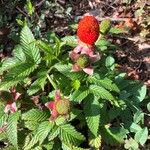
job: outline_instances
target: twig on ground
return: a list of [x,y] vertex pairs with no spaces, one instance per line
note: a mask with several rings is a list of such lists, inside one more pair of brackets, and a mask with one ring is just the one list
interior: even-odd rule
[[16,9],[21,13],[27,17],[29,16],[17,6]]

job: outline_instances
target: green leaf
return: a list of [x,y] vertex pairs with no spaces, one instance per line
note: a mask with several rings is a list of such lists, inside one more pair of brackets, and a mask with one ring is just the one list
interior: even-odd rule
[[34,133],[34,135],[32,139],[29,143],[25,148],[25,150],[29,150],[28,149],[30,150],[38,141],[40,145],[41,145],[46,138],[53,127],[54,126],[54,122],[45,121],[43,122],[42,122]]
[[78,41],[77,43],[77,37],[75,36],[65,36],[65,37],[61,39],[64,43],[65,41],[65,45],[69,45],[69,46],[73,47],[77,46]]
[[150,113],[150,101],[147,105],[147,109]]
[[89,139],[89,143],[90,147],[98,149],[100,149],[102,142],[101,135],[99,135],[95,137],[94,136],[90,136]]
[[14,46],[16,47],[14,48],[12,53],[13,53],[14,58],[18,59],[19,62],[22,63],[20,62],[25,62],[26,61],[26,57],[21,46],[22,45],[16,45],[18,46]]
[[5,60],[4,60],[0,69],[0,73],[2,73],[4,71],[8,71],[8,70],[17,66],[21,64],[19,63],[25,62],[26,58],[20,45],[18,45],[14,48],[13,52],[12,52],[14,57],[10,58],[8,58]]
[[105,64],[106,67],[111,69],[112,71],[114,68],[115,59],[111,56],[108,56],[106,59]]
[[59,135],[60,131],[60,130],[58,126],[54,126],[51,131],[48,137],[48,140],[51,141],[52,141]]
[[144,122],[144,113],[141,111],[137,111],[134,115],[134,117],[133,118],[135,123],[139,123],[140,121]]
[[18,77],[14,78],[7,78],[3,80],[0,84],[0,91],[4,90],[8,90],[9,88],[14,86],[18,84],[19,82],[23,80],[23,78],[21,77]]
[[19,112],[16,112],[12,114],[11,113],[8,119],[7,128],[6,126],[6,131],[7,137],[11,144],[17,149],[18,149],[18,141],[17,130],[17,126],[20,114]]
[[60,137],[61,141],[65,143],[70,145],[71,144],[75,145],[76,146],[77,146],[85,139],[83,135],[77,131],[75,129],[72,125],[68,124],[64,124],[66,125],[62,125],[58,128],[60,128]]
[[22,118],[23,120],[32,121],[36,121],[41,122],[47,120],[49,116],[49,112],[48,114],[47,111],[42,111],[38,109],[32,109],[22,114]]
[[47,41],[37,40],[36,43],[39,48],[48,54],[49,54],[53,55],[53,51],[51,50],[53,50],[49,43]]
[[118,87],[114,82],[113,84],[113,81],[107,78],[101,79],[99,79],[93,76],[89,76],[88,79],[89,82],[92,83],[93,83],[97,85],[101,86],[106,89],[112,91],[119,92],[120,91]]
[[126,136],[126,130],[123,128],[115,127],[109,128],[106,124],[105,127],[101,128],[101,134],[102,138],[107,144],[114,145],[123,144],[124,140],[124,139]]
[[90,91],[89,90],[89,89],[83,87],[78,90],[74,91],[74,92],[71,96],[71,100],[76,102],[81,103],[82,101],[83,100],[87,97]]
[[6,113],[0,113],[0,128],[1,128],[6,125],[6,123],[8,116]]
[[60,72],[64,75],[72,80],[75,80],[80,79],[84,77],[84,73],[80,72],[71,72],[71,65],[55,64],[57,65],[53,66]]
[[95,136],[96,137],[98,132],[100,121],[100,105],[97,97],[93,96],[88,96],[85,101],[84,107],[84,111],[88,127],[89,127],[89,129]]
[[81,84],[79,80],[73,80],[71,84],[73,88],[73,89],[78,90],[80,88],[80,84]]
[[118,103],[115,99],[111,93],[102,87],[95,85],[90,85],[90,92],[94,94],[94,95],[106,100],[108,100],[115,105],[118,106]]
[[100,38],[97,42],[96,40],[96,45],[101,47],[104,46],[110,46],[111,44],[109,41],[103,38],[103,39]]
[[146,126],[144,129],[143,127],[143,129],[138,131],[135,135],[134,139],[138,142],[143,146],[147,140],[148,138],[148,130]]
[[119,34],[127,32],[126,31],[122,29],[114,27],[112,27],[109,31],[109,33],[114,34]]
[[103,38],[99,38],[96,42],[96,44],[95,42],[96,46],[101,50],[99,51],[104,51],[108,49],[108,47],[112,49],[116,49],[116,46],[112,44],[112,43],[107,40]]
[[110,110],[108,112],[109,117],[110,121],[116,118],[120,115],[121,111],[121,109],[117,107],[112,107],[114,108],[110,108]]
[[32,83],[30,87],[27,91],[28,94],[31,95],[35,94],[37,92],[42,89],[44,92],[44,87],[46,83],[47,75],[47,71],[43,70],[40,70],[37,76],[37,80],[36,80]]
[[39,64],[41,60],[39,49],[35,46],[35,42],[34,42],[35,40],[33,35],[31,31],[28,27],[29,26],[24,26],[21,32],[21,37],[20,35],[21,42],[20,40],[21,44],[22,48],[23,48],[23,52],[24,52],[28,60],[32,60],[30,61],[37,63],[35,64]]
[[85,149],[71,145],[72,146],[65,144],[67,143],[62,143],[62,149],[65,150],[88,150],[90,149]]
[[32,73],[37,67],[37,65],[33,62],[24,62],[26,63],[21,63],[21,64],[11,69],[10,73],[9,71],[9,76],[14,77],[14,78],[17,77],[25,77],[29,75],[31,74],[29,73]]
[[135,133],[143,129],[137,124],[133,122],[130,126],[130,130],[131,132],[135,132]]
[[137,93],[136,97],[140,102],[143,101],[146,95],[147,90],[146,85],[141,86],[137,91]]
[[32,15],[33,14],[35,9],[30,0],[27,0],[26,6],[25,6],[29,15]]
[[134,139],[130,138],[129,140],[125,140],[125,146],[124,144],[125,149],[134,150],[139,150],[139,148],[138,144]]

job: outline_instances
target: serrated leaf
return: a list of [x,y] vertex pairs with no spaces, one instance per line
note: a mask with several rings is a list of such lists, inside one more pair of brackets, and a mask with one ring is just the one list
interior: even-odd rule
[[62,143],[62,149],[65,150],[88,150],[90,149],[85,149],[71,145],[71,146],[64,143]]
[[4,60],[0,69],[0,73],[2,73],[4,71],[8,71],[8,70],[17,66],[21,64],[19,63],[25,62],[26,58],[20,45],[18,45],[14,48],[12,54],[13,52],[13,57],[12,58],[8,58],[5,60]]
[[91,75],[88,79],[90,83],[93,83],[97,85],[101,86],[106,89],[112,91],[119,92],[120,91],[118,87],[114,82],[113,84],[113,81],[107,78],[101,79],[97,79],[96,77],[92,76]]
[[6,130],[7,137],[10,142],[10,144],[11,142],[13,146],[17,149],[18,149],[18,142],[17,129],[17,125],[20,114],[19,112],[16,112],[14,113],[9,116],[7,125]]
[[59,135],[60,131],[60,128],[58,126],[54,126],[51,131],[48,137],[49,142],[50,141],[54,140],[54,138],[55,138]]
[[90,92],[94,94],[94,95],[106,100],[108,100],[115,105],[118,106],[118,103],[110,92],[103,88],[103,87],[95,85],[90,85]]
[[39,64],[41,60],[40,55],[39,49],[35,46],[35,42],[34,42],[35,40],[33,35],[31,31],[28,27],[29,26],[24,26],[21,32],[20,40],[21,44],[21,45],[26,56],[28,60],[30,60],[36,63],[37,64]]
[[8,115],[4,113],[0,113],[0,128],[1,128],[6,125],[6,120],[7,122]]
[[53,127],[54,126],[54,122],[45,121],[41,123],[40,123],[37,129],[34,133],[34,135],[32,139],[29,143],[25,148],[25,150],[30,150],[38,141],[40,145],[42,144],[45,139],[46,138]]
[[71,100],[76,102],[81,103],[83,99],[85,99],[88,95],[90,93],[89,89],[85,88],[82,87],[81,89],[74,91],[74,92],[71,97]]
[[84,77],[84,73],[80,72],[71,72],[71,65],[55,64],[57,65],[53,66],[60,72],[64,75],[72,80],[76,80]]
[[37,65],[33,62],[24,62],[26,63],[21,63],[21,64],[11,69],[10,73],[9,71],[9,76],[10,76],[15,78],[16,77],[26,77],[27,76],[34,71],[37,67]]
[[20,60],[20,64],[21,63],[26,61],[26,58],[22,48],[21,45],[16,45],[18,46],[14,46],[16,47],[14,48],[12,53],[14,57],[14,58],[18,59],[19,62]]
[[32,121],[39,121],[37,122],[46,121],[44,120],[48,119],[49,115],[47,112],[48,111],[43,111],[36,109],[32,109],[22,114],[22,118],[23,120]]
[[122,144],[124,141],[125,136],[126,138],[126,130],[123,128],[114,127],[110,128],[108,126],[104,126],[106,127],[101,128],[101,134],[102,138],[107,144],[114,145]]
[[18,77],[14,78],[7,78],[3,80],[0,84],[0,91],[4,90],[8,90],[11,86],[12,87],[16,85],[21,81],[22,81],[23,78],[21,77]]
[[5,72],[3,71],[7,71],[12,68],[20,64],[20,61],[16,60],[18,59],[13,58],[9,58],[5,60],[2,64],[1,68],[0,69],[0,73]]
[[126,31],[122,29],[114,27],[112,27],[109,31],[109,33],[114,34],[119,34],[127,32]]
[[66,125],[62,125],[58,128],[60,128],[60,138],[62,141],[63,142],[70,145],[71,144],[75,145],[76,146],[77,146],[85,139],[83,135],[77,131],[76,130],[73,126],[69,124],[64,124]]
[[28,94],[31,95],[35,94],[37,92],[42,89],[43,91],[44,89],[44,87],[46,83],[47,76],[45,75],[47,75],[47,71],[43,71],[42,70],[38,71],[40,72],[37,76],[37,80],[36,80],[32,83],[30,87],[27,91]]
[[88,127],[89,127],[89,129],[95,136],[96,137],[98,132],[100,121],[100,105],[97,97],[93,96],[92,97],[91,95],[87,97],[85,101],[84,107],[84,111]]
[[40,40],[37,40],[36,43],[39,48],[48,54],[49,54],[53,55],[52,48],[48,42]]
[[89,143],[90,147],[98,149],[101,147],[102,142],[101,135],[96,136],[98,137],[92,137],[94,136],[89,137]]
[[73,47],[77,46],[78,41],[77,43],[77,37],[73,36],[65,36],[66,37],[62,38],[62,41],[65,42],[65,45],[69,45],[69,46]]
[[143,146],[147,140],[148,138],[148,130],[146,126],[145,128],[144,128],[136,133],[134,139],[138,142]]

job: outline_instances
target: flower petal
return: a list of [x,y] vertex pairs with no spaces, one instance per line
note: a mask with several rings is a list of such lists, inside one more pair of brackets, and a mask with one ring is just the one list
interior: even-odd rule
[[13,94],[13,97],[15,101],[22,95],[18,92],[17,92]]
[[55,95],[55,102],[59,101],[60,100],[61,100],[60,90],[56,90]]
[[79,65],[75,64],[72,66],[72,70],[70,71],[74,72],[78,72],[82,70],[81,69]]
[[45,103],[45,106],[51,110],[53,110],[55,103],[56,102],[53,101]]
[[74,52],[75,51],[71,51],[69,54],[69,57],[73,60],[71,61],[76,61],[79,57],[80,55],[79,54]]
[[50,121],[51,119],[52,121],[56,119],[58,116],[59,115],[57,111],[54,109],[51,113]]
[[9,101],[5,107],[4,112],[6,113],[10,113],[8,112],[13,113],[17,111],[17,109],[16,102],[12,102],[10,103]]
[[81,52],[82,47],[79,43],[73,50],[76,54],[77,53]]
[[83,47],[81,51],[81,54],[85,54],[89,56],[92,55],[93,55],[93,48],[89,47]]
[[91,54],[89,55],[90,59],[92,62],[96,62],[96,61],[100,60],[101,57],[99,53],[98,52],[95,54]]
[[15,103],[14,101],[11,105],[11,107],[10,112],[13,113],[17,111],[16,101]]
[[94,75],[93,74],[94,71],[92,67],[86,67],[88,68],[84,68],[83,71],[88,74],[90,75]]

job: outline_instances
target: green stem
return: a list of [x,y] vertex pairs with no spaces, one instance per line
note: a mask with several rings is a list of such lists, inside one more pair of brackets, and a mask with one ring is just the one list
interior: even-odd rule
[[57,85],[56,84],[49,75],[48,73],[47,76],[47,77],[49,81],[55,90],[57,89]]

